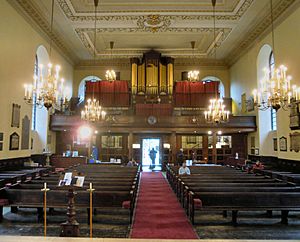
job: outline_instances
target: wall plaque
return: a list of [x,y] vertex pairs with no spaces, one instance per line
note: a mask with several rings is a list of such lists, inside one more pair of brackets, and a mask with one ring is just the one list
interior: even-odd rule
[[30,128],[30,121],[27,115],[25,115],[25,116],[22,120],[22,131],[21,148],[22,150],[27,149],[29,149],[29,144]]
[[293,151],[298,152],[300,151],[300,133],[298,132],[294,132],[296,133],[291,133],[290,136],[290,149],[291,151],[295,150]]
[[279,143],[280,151],[287,151],[287,138],[283,136],[279,139]]
[[10,137],[10,148],[8,149],[13,150],[18,150],[19,148],[19,135],[15,132],[11,134]]
[[12,109],[12,116],[11,127],[15,127],[19,128],[20,124],[20,112],[21,106],[17,104],[13,104]]
[[278,142],[277,138],[273,138],[273,150],[276,151],[278,150],[278,147],[277,140]]
[[290,110],[290,129],[294,130],[295,129],[300,129],[300,102],[295,100],[293,100],[291,101]]

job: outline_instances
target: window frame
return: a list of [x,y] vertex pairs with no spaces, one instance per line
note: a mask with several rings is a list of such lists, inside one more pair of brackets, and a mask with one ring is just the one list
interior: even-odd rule
[[[276,131],[277,129],[277,113],[275,109],[271,108],[270,114],[272,115],[270,115],[271,121],[271,129],[272,131]],[[271,51],[269,58],[269,78],[272,78],[272,74],[274,69],[275,69],[275,60],[273,51]]]

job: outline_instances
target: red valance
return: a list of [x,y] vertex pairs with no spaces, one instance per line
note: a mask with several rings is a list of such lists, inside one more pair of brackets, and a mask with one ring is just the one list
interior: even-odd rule
[[128,83],[127,81],[101,81],[93,82],[89,81],[87,82],[86,83],[86,98],[90,98],[94,96],[95,98],[99,100],[101,105],[105,107],[116,107],[116,106],[120,107],[129,106],[130,102],[129,90]]
[[175,83],[174,92],[174,98],[175,106],[180,107],[206,107],[208,104],[210,99],[214,97],[218,94],[219,82],[197,82],[181,81]]

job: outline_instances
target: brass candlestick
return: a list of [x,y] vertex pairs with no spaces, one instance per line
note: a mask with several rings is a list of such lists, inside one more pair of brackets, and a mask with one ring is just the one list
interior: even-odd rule
[[89,213],[90,217],[89,215],[90,219],[89,217],[90,229],[90,238],[94,237],[93,236],[92,232],[93,234],[93,193],[95,190],[95,188],[94,190],[91,182],[89,185],[89,189],[86,190],[90,193],[90,209]]
[[48,236],[47,235],[47,192],[51,189],[47,188],[47,183],[44,183],[44,188],[40,190],[43,192],[44,192],[44,201],[43,205],[44,209],[44,237]]

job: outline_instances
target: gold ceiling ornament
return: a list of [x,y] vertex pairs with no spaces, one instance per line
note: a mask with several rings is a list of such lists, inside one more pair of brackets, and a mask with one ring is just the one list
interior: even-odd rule
[[159,32],[163,32],[166,31],[171,24],[171,17],[169,16],[162,16],[158,14],[151,14],[153,15],[143,16],[139,17],[137,21],[137,26],[139,27],[139,31],[142,30],[149,32],[155,33],[161,31]]
[[[47,67],[47,75],[43,74],[46,72],[43,65],[39,65],[35,74],[33,78],[33,84],[25,84],[24,87],[25,90],[24,99],[26,103],[32,105],[36,105],[41,108],[44,106],[48,110],[51,108],[58,110],[63,110],[67,107],[68,103],[68,99],[67,98],[69,94],[67,89],[65,89],[64,84],[64,79],[59,77],[60,68],[59,64],[55,66],[55,71],[53,71],[53,66],[50,62]],[[52,44],[52,31],[53,27],[54,7],[54,0],[52,0],[51,10],[50,31],[50,39],[49,56],[51,60]]]
[[[106,80],[111,81],[115,81],[116,79],[116,74],[114,70],[112,69],[108,70],[107,69],[105,76]],[[114,46],[114,42],[112,41],[110,41],[110,46],[111,56],[111,60],[112,58],[112,50]]]
[[[102,108],[98,100],[94,98],[94,84],[93,87],[92,99],[89,98],[86,103],[85,108],[85,109],[81,111],[81,119],[87,121],[93,122],[100,121],[104,121],[106,116],[106,113]],[[98,1],[100,0],[94,0],[94,5],[95,7],[94,12],[95,16],[94,27],[94,50],[93,54],[94,60],[94,66],[96,66],[96,36],[97,28],[96,24],[97,18],[97,11]]]
[[[213,124],[225,123],[229,121],[229,117],[230,113],[229,111],[225,110],[225,106],[223,103],[223,99],[215,98],[217,99],[212,99],[210,100],[210,104],[207,111],[204,112],[205,120],[208,123],[215,123]],[[213,12],[214,37],[213,41],[214,51],[214,58],[217,63],[217,52],[216,33],[216,29],[215,12],[216,0],[212,0]],[[218,96],[217,92],[215,96]]]
[[[188,81],[190,81],[194,82],[199,81],[199,73],[201,73],[197,70],[192,70],[188,72]],[[191,41],[191,45],[193,53],[193,59],[195,59],[194,51],[195,49],[195,41]]]
[[[260,110],[264,111],[271,108],[277,111],[281,108],[285,111],[289,107],[292,99],[296,101],[299,101],[300,89],[295,85],[291,85],[292,77],[287,75],[287,67],[282,64],[279,68],[275,68],[270,69],[266,68],[264,70],[265,74],[263,79],[260,82],[259,90],[255,89],[252,92],[254,100],[254,105]],[[274,1],[270,0],[271,19],[271,23],[272,31],[271,30],[272,37],[272,41],[273,55],[275,58],[275,46],[274,29],[273,6],[273,2]]]

